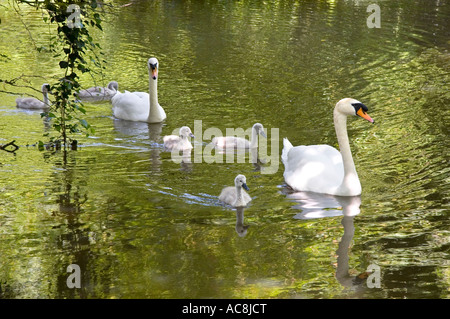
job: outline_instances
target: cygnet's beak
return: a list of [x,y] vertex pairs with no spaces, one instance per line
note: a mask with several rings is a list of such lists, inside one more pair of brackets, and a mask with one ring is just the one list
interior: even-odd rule
[[189,135],[191,138],[195,138],[196,137],[192,134],[194,133],[189,133]]
[[374,123],[374,120],[361,108],[359,108],[358,112],[357,110],[357,115],[367,120],[372,123]]
[[264,138],[268,138],[267,137],[265,133],[264,130],[261,130],[260,133],[260,135],[264,137]]
[[245,184],[247,183],[243,183],[242,186],[245,190],[249,191],[249,189],[247,185]]

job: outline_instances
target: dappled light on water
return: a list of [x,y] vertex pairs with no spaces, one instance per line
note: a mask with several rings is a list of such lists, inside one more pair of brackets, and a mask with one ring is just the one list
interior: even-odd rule
[[[20,148],[11,153],[0,150],[0,298],[449,298],[450,277],[448,258],[449,232],[448,203],[449,196],[448,167],[449,80],[448,1],[381,1],[381,28],[367,28],[367,1],[319,1],[226,1],[217,3],[194,1],[134,1],[106,16],[103,33],[95,31],[108,62],[100,76],[81,75],[83,89],[117,80],[120,91],[149,91],[147,60],[154,55],[159,61],[158,98],[168,117],[162,124],[150,124],[114,119],[110,102],[85,103],[85,118],[96,131],[91,136],[77,135],[77,151],[38,150],[38,140],[44,140],[43,134],[52,132],[51,123],[38,112],[16,109],[15,99],[21,96],[40,96],[41,83],[58,81],[60,69],[50,53],[36,51],[22,22],[26,22],[36,47],[48,45],[50,34],[41,14],[25,7],[21,22],[14,11],[0,5],[0,54],[0,75],[0,79],[25,79],[24,87],[9,87],[2,82],[0,97],[0,146],[12,141]],[[289,190],[283,178],[284,167],[280,159],[284,136],[295,145],[327,144],[339,148],[333,123],[333,107],[344,96],[364,101],[376,121],[374,125],[348,117],[348,133],[351,151],[362,187],[362,196],[345,198]],[[222,152],[209,148],[212,128],[225,134],[227,128],[248,130],[256,123],[263,123],[267,136],[256,150]],[[201,129],[193,130],[191,161],[174,161],[171,152],[164,149],[163,138],[185,125],[192,128],[201,120]],[[239,174],[245,175],[252,200],[245,208],[234,209],[219,202],[218,195]],[[67,288],[67,265],[78,264],[82,270],[82,288]],[[311,178],[321,171],[320,165],[309,168]]]

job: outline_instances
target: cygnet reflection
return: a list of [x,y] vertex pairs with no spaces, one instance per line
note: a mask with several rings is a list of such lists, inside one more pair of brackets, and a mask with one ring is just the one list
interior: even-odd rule
[[237,207],[236,210],[236,221],[235,230],[239,237],[245,237],[247,234],[247,230],[248,232],[249,225],[244,225],[244,212],[245,208],[243,207]]

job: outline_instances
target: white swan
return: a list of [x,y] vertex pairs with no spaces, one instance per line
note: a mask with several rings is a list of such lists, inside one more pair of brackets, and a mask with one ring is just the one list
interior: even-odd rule
[[43,95],[43,101],[39,100],[40,99],[30,97],[26,98],[17,98],[16,101],[16,106],[17,108],[30,109],[39,109],[44,110],[49,109],[50,105],[48,97],[49,84],[45,83],[46,84],[43,84],[41,88]]
[[118,89],[118,83],[115,81],[111,81],[111,83],[110,81],[105,89],[105,87],[97,86],[89,88],[84,90],[80,90],[76,95],[79,99],[84,100],[94,101],[111,100],[112,97],[117,93]]
[[[219,200],[234,207],[244,207],[253,199],[244,191],[249,189],[246,184],[246,177],[240,174],[235,177],[235,187],[228,187],[224,188],[219,196]],[[243,187],[245,190],[242,190]]]
[[163,137],[164,145],[165,148],[170,151],[180,151],[189,150],[193,148],[192,144],[191,143],[188,139],[188,137],[194,138],[194,135],[192,133],[190,128],[186,126],[184,126],[180,128],[179,132],[179,136],[175,135],[168,135]]
[[258,135],[262,135],[263,137],[267,138],[266,134],[265,134],[263,125],[259,123],[255,123],[252,128],[252,133],[251,142],[244,138],[235,136],[215,137],[211,140],[215,148],[222,149],[238,148],[241,149],[252,149],[258,147]]
[[283,141],[284,147],[282,151],[282,161],[285,167],[284,178],[287,184],[296,191],[308,191],[343,196],[355,196],[361,194],[361,186],[352,157],[346,126],[347,116],[352,115],[357,115],[373,123],[374,121],[366,112],[368,111],[367,107],[357,100],[349,98],[344,98],[337,103],[334,109],[334,123],[339,146],[340,152],[333,147],[326,145],[297,146],[293,147],[286,137]]
[[163,108],[158,104],[157,87],[157,83],[159,63],[156,58],[150,58],[147,64],[149,72],[149,93],[143,92],[117,92],[111,100],[113,113],[115,117],[120,119],[134,121],[153,123],[160,123],[166,118],[166,114]]

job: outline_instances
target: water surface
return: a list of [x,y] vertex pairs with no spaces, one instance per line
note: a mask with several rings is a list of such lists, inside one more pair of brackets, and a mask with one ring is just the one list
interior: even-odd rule
[[[62,152],[40,151],[33,145],[52,129],[36,112],[17,110],[14,101],[21,93],[40,95],[31,89],[2,86],[0,94],[0,144],[15,140],[21,148],[14,154],[0,152],[0,296],[4,298],[448,298],[450,285],[449,250],[449,155],[449,15],[449,1],[376,1],[381,7],[381,28],[368,29],[366,7],[375,1],[324,1],[136,1],[107,15],[103,33],[96,34],[108,62],[102,76],[81,78],[85,87],[117,80],[120,90],[144,91],[148,89],[147,59],[152,56],[159,58],[159,100],[169,116],[163,124],[134,123],[113,119],[110,103],[86,104],[86,118],[96,131],[91,137],[77,136],[80,146],[77,151]],[[332,119],[333,106],[343,97],[354,97],[367,105],[376,125],[352,117],[348,128],[353,156],[364,192],[356,199],[290,193],[283,181],[283,164],[271,174],[266,174],[269,164],[253,165],[246,154],[246,163],[174,163],[162,146],[162,138],[184,124],[193,127],[196,120],[203,124],[196,134],[194,154],[199,154],[209,141],[201,135],[209,128],[248,128],[258,121],[264,124],[271,140],[271,129],[278,129],[280,140],[275,140],[281,153],[281,138],[286,137],[294,144],[337,144]],[[0,52],[11,59],[0,58],[0,79],[13,79],[25,74],[33,87],[39,88],[43,81],[52,82],[59,76],[58,62],[45,52],[37,53],[32,47],[48,44],[48,26],[42,22],[41,13],[22,8],[22,22],[14,11],[0,6]],[[245,174],[253,201],[243,212],[222,205],[217,198],[223,187],[232,185],[236,174]],[[381,269],[380,288],[372,288],[354,278],[375,264]],[[82,282],[81,289],[69,289],[66,284],[69,264],[80,265]],[[26,35],[24,23],[28,26],[33,40]],[[268,154],[277,147],[269,144]],[[116,6],[129,2],[115,1]]]

